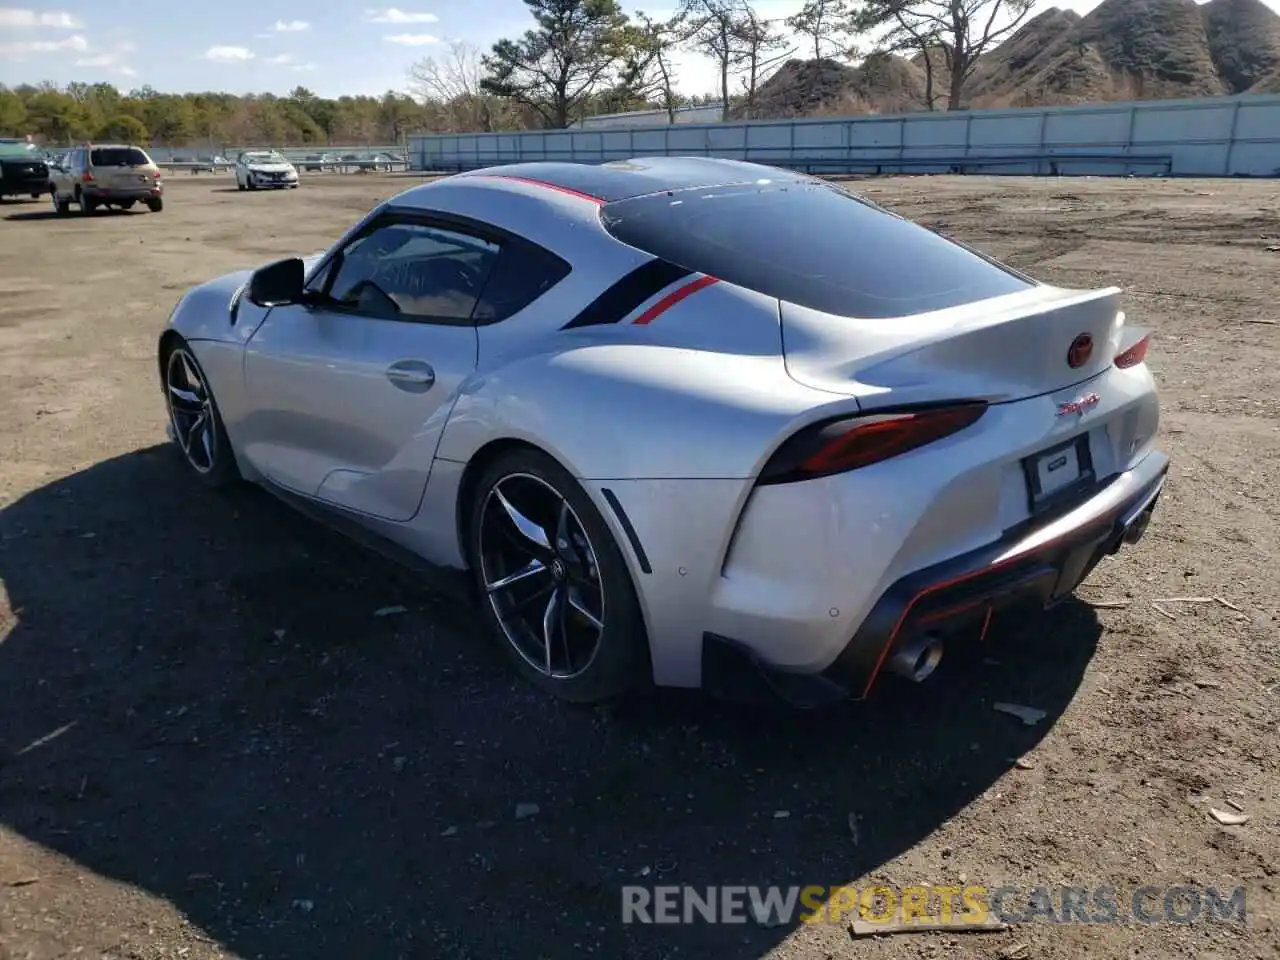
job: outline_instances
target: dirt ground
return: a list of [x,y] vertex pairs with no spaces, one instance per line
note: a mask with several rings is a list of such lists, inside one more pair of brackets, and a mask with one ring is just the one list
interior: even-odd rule
[[[1150,361],[1163,390],[1162,441],[1175,466],[1148,538],[1096,570],[1075,600],[1034,621],[997,623],[982,653],[950,657],[925,687],[886,682],[869,702],[807,715],[671,695],[602,710],[551,704],[511,677],[497,653],[478,641],[473,613],[423,591],[415,580],[252,490],[221,497],[190,488],[163,436],[164,412],[153,354],[155,338],[182,289],[224,271],[327,246],[353,219],[409,181],[372,175],[307,179],[296,192],[238,194],[226,178],[171,176],[165,211],[54,219],[46,202],[0,208],[0,958],[604,957],[609,958],[1256,958],[1280,956],[1280,628],[1280,182],[953,178],[881,179],[858,184],[872,197],[1056,284],[1126,288],[1131,322],[1157,329]],[[927,933],[853,941],[845,924],[622,925],[623,884],[864,885],[869,883],[1116,887],[1123,923],[1023,923],[1001,933]],[[1246,889],[1247,921],[1132,922],[1127,907],[1136,889],[1173,884]],[[1001,700],[1047,711],[1034,727],[992,709]],[[1219,826],[1208,809],[1248,813],[1245,825]],[[1152,602],[1169,597],[1222,597],[1214,603]],[[517,803],[540,808],[518,820]]]

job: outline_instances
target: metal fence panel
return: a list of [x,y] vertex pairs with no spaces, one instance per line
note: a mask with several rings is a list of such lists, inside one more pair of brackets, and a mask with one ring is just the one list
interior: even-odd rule
[[1096,175],[1147,173],[1199,176],[1271,176],[1280,174],[1280,96],[1247,95],[1176,101],[1150,101],[1043,108],[745,122],[639,126],[611,129],[464,135],[419,135],[410,137],[408,151],[411,170],[453,171],[527,160],[564,160],[593,163],[635,156],[688,155],[744,159],[823,172],[906,170],[920,172],[974,171],[998,173],[1085,173]]

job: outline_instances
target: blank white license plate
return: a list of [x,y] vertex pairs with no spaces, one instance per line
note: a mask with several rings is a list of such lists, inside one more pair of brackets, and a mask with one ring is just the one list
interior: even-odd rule
[[1077,445],[1073,444],[1036,457],[1034,465],[1038,482],[1040,497],[1050,496],[1057,491],[1074,483],[1080,479],[1081,473]]

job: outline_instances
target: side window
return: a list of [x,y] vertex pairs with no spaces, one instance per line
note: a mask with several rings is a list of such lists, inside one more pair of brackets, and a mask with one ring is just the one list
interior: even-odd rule
[[539,248],[520,244],[509,244],[502,250],[475,307],[473,319],[480,323],[490,323],[505,319],[524,309],[567,276],[572,268],[565,261]]
[[326,271],[333,276],[327,292],[332,305],[366,315],[387,319],[430,319],[460,321],[469,320],[501,249],[497,244],[454,230],[412,223],[391,223],[380,226],[352,242],[341,252],[340,261]]

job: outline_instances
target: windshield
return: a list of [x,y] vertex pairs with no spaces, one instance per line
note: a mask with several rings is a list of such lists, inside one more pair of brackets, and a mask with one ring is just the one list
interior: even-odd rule
[[602,210],[603,225],[619,240],[690,270],[707,274],[786,302],[840,316],[868,318],[900,317],[953,307],[1030,288],[1034,284],[977,253],[825,182],[760,181],[747,185],[689,189],[609,203]]
[[41,159],[43,155],[41,150],[33,144],[22,141],[0,141],[0,157],[15,158]]
[[248,163],[268,163],[277,164],[288,163],[287,159],[279,153],[274,151],[267,151],[265,152],[253,152],[244,154],[244,160]]
[[130,147],[108,147],[104,148],[94,148],[91,152],[90,165],[101,167],[120,167],[143,166],[148,165],[150,161],[144,152],[139,149]]

